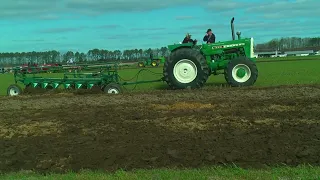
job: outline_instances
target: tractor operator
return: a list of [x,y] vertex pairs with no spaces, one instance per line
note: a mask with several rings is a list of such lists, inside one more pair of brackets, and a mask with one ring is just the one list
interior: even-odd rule
[[206,41],[208,43],[206,44],[215,43],[215,35],[213,34],[211,29],[208,29],[206,34],[203,39],[203,41]]
[[187,33],[185,38],[184,39],[182,43],[191,43],[189,42],[195,43],[198,41],[196,40],[191,39],[191,35],[188,33]]

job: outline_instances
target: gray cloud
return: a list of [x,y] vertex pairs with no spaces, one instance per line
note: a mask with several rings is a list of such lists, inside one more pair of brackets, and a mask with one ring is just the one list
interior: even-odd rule
[[59,19],[59,16],[55,15],[43,15],[39,17],[39,19],[44,20],[55,20]]
[[98,28],[107,29],[113,29],[121,27],[120,25],[112,24],[107,24],[109,25],[104,25],[98,26]]
[[[59,15],[66,12],[69,13],[78,13],[84,15],[89,15],[93,16],[105,13],[115,12],[142,11],[147,11],[164,8],[173,7],[178,7],[182,5],[202,5],[208,11],[231,15],[235,9],[243,9],[245,13],[255,14],[265,18],[277,18],[282,17],[297,16],[295,17],[308,16],[313,13],[315,16],[320,15],[320,11],[315,8],[320,6],[320,0],[297,0],[294,2],[286,0],[269,0],[266,2],[253,2],[249,0],[224,0],[223,2],[220,0],[175,0],[176,1],[168,0],[164,0],[160,1],[156,0],[116,0],[118,1],[110,0],[94,0],[96,1],[88,0],[31,0],[27,1],[23,0],[19,0],[11,1],[7,0],[2,2],[0,8],[0,18],[6,18],[10,17],[15,18],[21,18],[25,19],[29,17],[46,20],[51,20],[59,18]],[[178,16],[177,20],[189,19],[193,16]]]
[[14,42],[42,42],[45,40],[43,39],[31,39],[29,40],[25,39],[27,40],[21,39],[23,40],[11,40]]
[[205,6],[207,10],[214,11],[218,11],[220,12],[225,11],[229,11],[242,8],[249,7],[251,6],[251,3],[245,2],[246,1],[236,0],[224,0],[223,2],[220,0],[210,0]]
[[161,30],[165,30],[168,28],[159,27],[157,28],[132,28],[129,30],[134,31],[156,31]]
[[38,31],[41,33],[60,33],[71,32],[83,30],[85,27],[71,27],[67,28],[52,28]]
[[192,16],[178,16],[174,18],[177,20],[184,20],[193,19],[196,17]]
[[0,11],[0,18],[5,18],[12,17],[19,18],[34,17],[38,18],[52,13],[55,14],[61,12],[62,9],[58,6],[59,2],[61,2],[61,0],[27,0],[29,1],[21,0],[17,0],[13,1],[8,0],[1,2]]
[[105,29],[114,29],[122,26],[114,24],[110,24],[108,25],[103,25],[90,27],[86,26],[73,27],[59,28],[54,28],[44,29],[36,32],[39,33],[47,33],[51,34],[58,33],[75,32],[78,32],[82,30],[87,28],[91,28],[96,29],[94,28]]
[[[60,14],[65,12],[70,13],[78,13],[84,15],[97,15],[105,13],[115,12],[142,11],[148,11],[158,9],[183,5],[188,5],[197,4],[200,2],[204,2],[207,0],[163,0],[160,2],[157,0],[132,0],[128,1],[124,0],[94,0],[96,1],[88,0],[29,0],[27,1],[23,0],[19,0],[11,1],[7,0],[2,2],[0,8],[0,18],[24,18],[30,17],[38,19],[49,19],[56,18]],[[48,13],[52,17],[46,17]]]
[[184,38],[184,37],[186,33],[190,33],[191,35],[200,33],[193,30],[189,31],[182,31],[184,32],[178,31],[166,31],[153,33],[153,32],[144,33],[139,33],[139,30],[138,33],[124,34],[106,35],[103,38],[111,40],[125,40],[129,38],[132,40],[134,39],[135,40],[145,39],[146,38],[150,40],[155,39],[165,39],[169,37],[170,35],[172,38],[172,35],[179,35],[179,37]]
[[[128,11],[146,11],[170,7],[182,5],[189,5],[197,3],[199,0],[177,0],[173,1],[169,0],[163,0],[159,2],[158,0],[133,0],[129,1],[121,0],[113,1],[115,0],[98,0],[94,1],[88,0],[67,0],[66,5],[66,7],[70,9],[77,10],[99,13],[111,12]],[[204,1],[205,0],[200,0],[200,1]]]
[[271,18],[269,19],[278,18],[285,18],[306,17],[310,17],[310,14],[313,14],[316,18],[316,16],[320,15],[320,11],[316,7],[320,6],[320,0],[298,0],[294,1],[284,0],[278,0],[258,1],[254,2],[249,0],[224,0],[223,4],[220,0],[219,0],[212,0],[206,4],[206,9],[208,10],[223,13],[228,13],[233,12],[234,14],[234,9],[243,9],[248,16],[248,13],[258,15],[264,18]]

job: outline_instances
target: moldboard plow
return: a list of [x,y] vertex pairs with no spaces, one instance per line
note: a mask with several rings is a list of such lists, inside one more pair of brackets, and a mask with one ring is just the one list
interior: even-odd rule
[[[58,67],[51,67],[45,70],[47,72],[49,71],[54,73],[46,74],[41,72],[43,71],[35,68],[28,67],[29,70],[27,74],[25,71],[21,71],[21,68],[12,68],[13,71],[15,84],[10,85],[7,90],[7,96],[16,96],[25,93],[36,92],[51,91],[57,89],[63,89],[72,91],[75,90],[86,90],[99,91],[104,92],[110,94],[118,94],[122,92],[122,86],[125,85],[137,84],[163,81],[162,78],[150,81],[140,81],[130,82],[124,81],[119,75],[118,71],[119,63],[114,63],[116,64],[92,65],[62,66]],[[136,76],[141,73],[145,69],[141,69]],[[24,90],[23,90],[21,86],[24,86]]]

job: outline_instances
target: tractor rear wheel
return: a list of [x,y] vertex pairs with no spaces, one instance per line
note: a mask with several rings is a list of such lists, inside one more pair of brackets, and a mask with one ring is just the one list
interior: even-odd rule
[[254,84],[256,81],[258,77],[258,70],[255,63],[249,59],[245,57],[238,57],[238,58],[231,60],[225,70],[224,75],[225,73],[225,78],[228,84],[234,87],[250,86]]
[[209,76],[209,70],[208,65],[203,55],[199,51],[189,48],[182,48],[172,52],[172,53],[167,61],[165,61],[163,72],[164,78],[167,83],[171,89],[200,88],[205,84]]

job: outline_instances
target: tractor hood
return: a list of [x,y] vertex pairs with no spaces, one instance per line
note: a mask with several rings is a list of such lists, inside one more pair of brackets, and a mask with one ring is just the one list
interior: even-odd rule
[[194,46],[194,44],[192,43],[181,43],[183,44],[178,44],[168,45],[169,52],[170,51],[174,51],[176,49],[183,47],[190,47],[190,48]]

